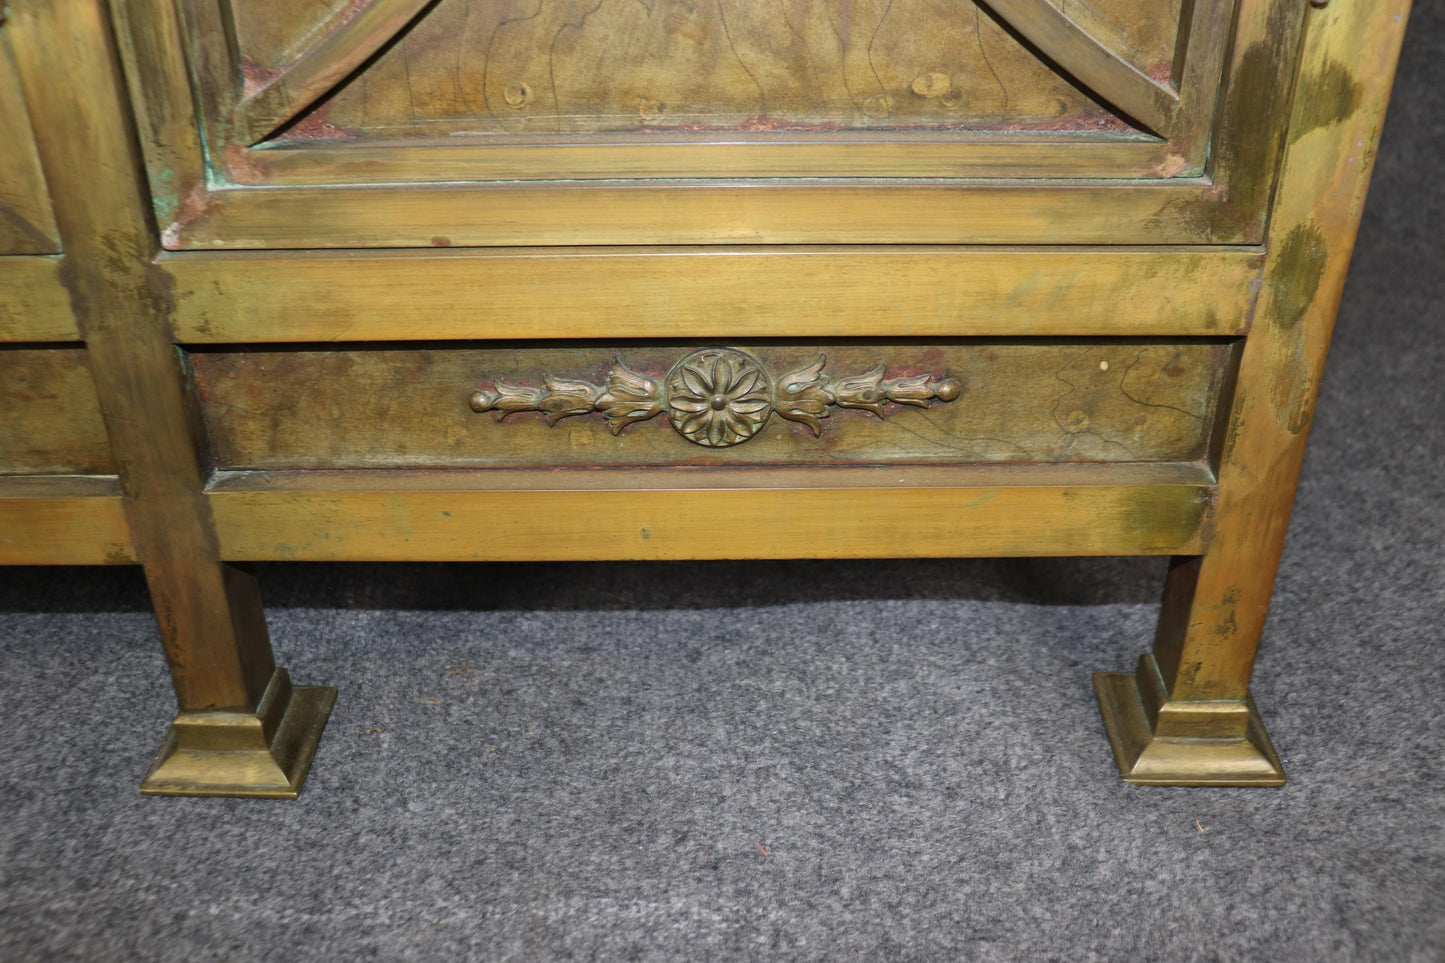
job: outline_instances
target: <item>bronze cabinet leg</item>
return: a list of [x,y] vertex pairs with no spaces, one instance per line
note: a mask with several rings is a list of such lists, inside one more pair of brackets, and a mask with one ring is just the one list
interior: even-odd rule
[[292,687],[287,670],[275,667],[259,596],[252,576],[223,562],[191,565],[187,571],[167,571],[162,563],[145,566],[181,708],[140,789],[146,794],[296,798],[306,776],[337,691],[329,687]]
[[1096,675],[1095,687],[1121,772],[1132,783],[1253,785],[1282,783],[1283,773],[1249,697],[1248,684],[1283,544],[1308,431],[1409,8],[1409,0],[1382,0],[1374,3],[1336,3],[1308,8],[1300,72],[1281,172],[1271,210],[1266,257],[1259,297],[1241,358],[1237,384],[1215,460],[1218,481],[1212,531],[1202,557],[1176,559],[1170,571],[1153,654],[1142,657],[1137,673]]
[[234,711],[179,712],[141,786],[141,792],[156,795],[227,796],[296,799],[307,774],[337,692],[331,687],[292,687],[287,670],[277,668],[253,709]]
[[334,689],[292,689],[287,674],[274,664],[258,593],[251,577],[221,561],[204,487],[210,468],[186,373],[171,334],[171,280],[155,259],[158,249],[104,6],[99,0],[11,0],[6,28],[15,35],[14,51],[27,103],[40,123],[35,136],[65,249],[61,271],[87,348],[103,417],[125,495],[126,515],[136,555],[144,566],[179,701],[179,713],[142,789],[150,793],[295,797],[334,699]]
[[[1164,603],[1153,652],[1141,656],[1135,673],[1098,673],[1093,681],[1117,764],[1125,780],[1138,784],[1173,785],[1281,785],[1285,780],[1283,769],[1248,693],[1248,681],[1272,578],[1246,589],[1255,597],[1247,601],[1232,587],[1219,594],[1203,575],[1207,568],[1220,568],[1214,560],[1196,556],[1174,558],[1166,583]],[[1239,612],[1242,605],[1250,608],[1258,617]]]

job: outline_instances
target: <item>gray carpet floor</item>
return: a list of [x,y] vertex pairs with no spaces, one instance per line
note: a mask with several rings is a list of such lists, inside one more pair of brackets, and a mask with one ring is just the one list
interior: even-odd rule
[[1440,693],[1445,689],[1445,354],[1441,91],[1445,89],[1445,10],[1422,2],[1415,15],[1256,676],[1255,695],[1293,780],[1281,790],[1134,789],[1119,782],[1097,715],[1088,673],[1129,668],[1149,643],[1163,571],[1159,560],[1094,560],[420,566],[266,566],[261,572],[278,654],[299,682],[335,683],[342,691],[303,798],[295,803],[141,798],[135,788],[174,706],[140,575],[130,569],[0,570],[0,807],[0,960],[728,959],[1445,961],[1445,744]]

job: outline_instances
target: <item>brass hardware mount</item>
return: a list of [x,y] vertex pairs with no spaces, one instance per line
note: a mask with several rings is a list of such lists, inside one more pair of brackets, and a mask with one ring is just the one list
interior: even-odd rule
[[496,380],[494,389],[479,388],[470,397],[470,407],[477,412],[497,411],[501,420],[516,412],[543,411],[552,425],[564,417],[601,412],[615,435],[630,424],[665,414],[676,431],[689,441],[707,447],[728,447],[748,441],[763,427],[775,410],[782,418],[806,424],[817,438],[831,406],[867,410],[881,418],[888,403],[927,408],[933,400],[952,402],[962,395],[962,386],[956,379],[923,375],[886,379],[882,362],[865,374],[832,379],[823,374],[827,356],[821,354],[810,364],[773,379],[758,359],[732,348],[703,348],[686,355],[660,380],[637,373],[615,358],[605,384],[545,376],[540,387],[515,386]]

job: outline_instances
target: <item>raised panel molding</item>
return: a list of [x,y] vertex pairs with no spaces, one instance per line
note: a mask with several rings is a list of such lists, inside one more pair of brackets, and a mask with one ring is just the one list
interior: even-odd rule
[[521,4],[436,0],[223,4],[216,0],[117,0],[112,9],[138,118],[162,243],[170,250],[594,244],[1256,244],[1261,239],[1304,8],[1293,0],[1102,0],[1064,5],[1047,0],[926,0],[783,5],[544,1]]

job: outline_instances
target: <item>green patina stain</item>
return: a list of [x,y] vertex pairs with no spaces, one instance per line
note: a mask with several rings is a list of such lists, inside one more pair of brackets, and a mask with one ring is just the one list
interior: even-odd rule
[[1217,161],[1226,178],[1225,183],[1201,197],[1178,201],[1168,211],[1199,241],[1256,236],[1263,232],[1264,204],[1270,182],[1276,135],[1258,130],[1262,118],[1278,117],[1282,106],[1278,97],[1279,79],[1284,66],[1277,46],[1258,42],[1245,51],[1231,83],[1217,147]]
[[1328,255],[1327,243],[1321,230],[1312,223],[1307,222],[1294,228],[1280,245],[1274,255],[1276,262],[1271,271],[1274,300],[1271,321],[1275,326],[1285,330],[1291,330],[1298,326],[1313,301],[1326,267]]
[[1265,36],[1272,39],[1255,42],[1244,50],[1228,80],[1219,134],[1214,146],[1218,174],[1224,176],[1216,188],[1204,196],[1172,203],[1163,215],[1175,217],[1183,228],[1203,242],[1234,239],[1254,241],[1262,237],[1269,195],[1289,109],[1288,93],[1297,51],[1296,44],[1281,42],[1277,38],[1299,37],[1304,4],[1275,3],[1270,11]]
[[1292,409],[1287,424],[1287,428],[1290,433],[1297,435],[1306,430],[1312,421],[1313,411],[1307,396],[1303,403],[1295,405]]
[[1230,88],[1230,102],[1226,106],[1218,159],[1221,166],[1228,170],[1228,188],[1231,198],[1249,213],[1262,206],[1273,173],[1271,161],[1276,151],[1276,138],[1270,133],[1262,133],[1258,126],[1263,119],[1278,116],[1284,102],[1280,94],[1280,79],[1287,67],[1279,44],[1255,43],[1245,53]]
[[168,167],[163,165],[155,165],[148,168],[153,196],[153,207],[156,217],[164,224],[174,220],[179,208],[179,197],[176,189],[174,172]]
[[1342,122],[1352,115],[1359,105],[1361,94],[1359,86],[1348,67],[1338,61],[1328,61],[1322,72],[1306,79],[1300,91],[1301,105],[1296,124],[1291,132],[1291,140],[1296,140],[1312,130]]
[[1274,403],[1279,416],[1291,434],[1300,434],[1310,423],[1315,384],[1305,347],[1305,338],[1295,333],[1315,299],[1327,265],[1329,247],[1319,227],[1309,221],[1295,227],[1274,250],[1270,269],[1273,298],[1269,319],[1271,325],[1290,336],[1292,341],[1288,356],[1281,359],[1277,376],[1279,380]]

